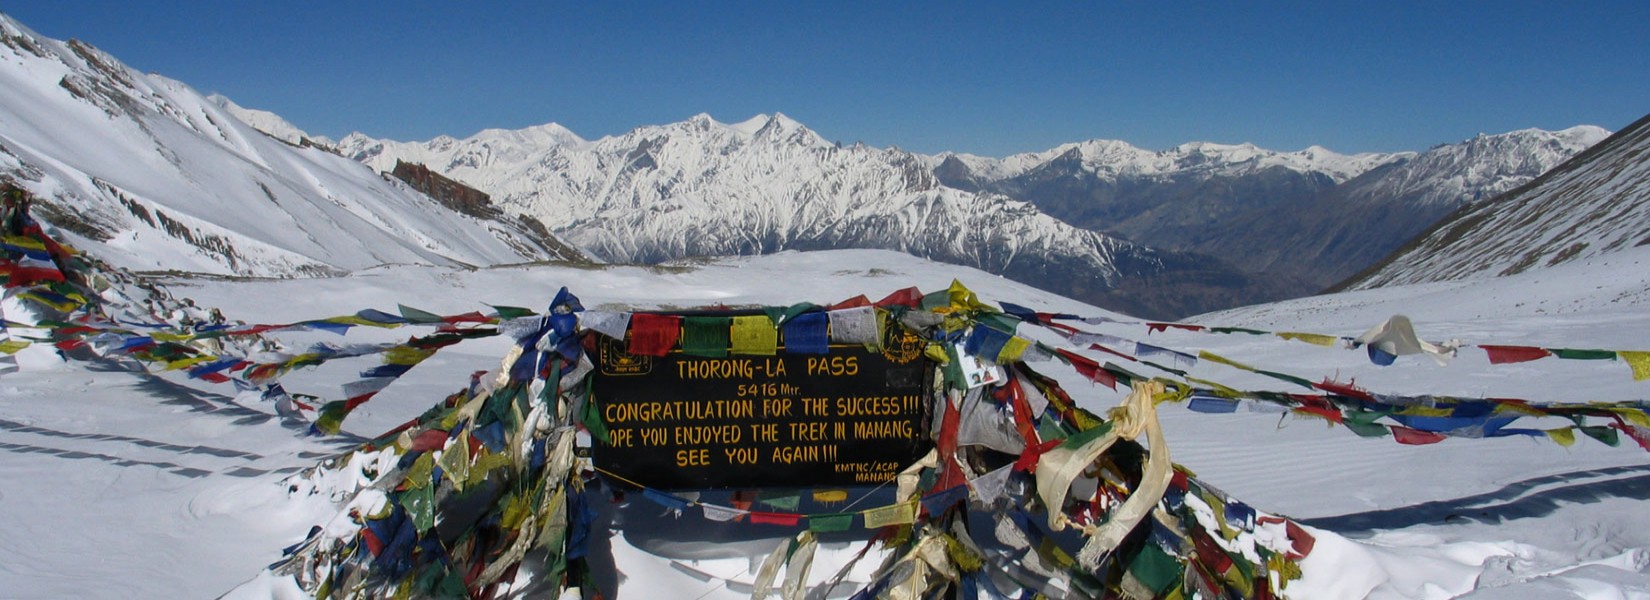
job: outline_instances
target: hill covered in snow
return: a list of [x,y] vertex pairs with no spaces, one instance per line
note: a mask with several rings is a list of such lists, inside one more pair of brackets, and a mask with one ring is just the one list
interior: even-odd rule
[[1464,206],[1348,285],[1354,289],[1518,274],[1535,268],[1591,259],[1650,244],[1650,116],[1641,119],[1533,181],[1491,201]]
[[[334,273],[389,263],[484,265],[558,258],[554,240],[539,239],[517,223],[484,221],[455,213],[400,183],[323,149],[266,135],[237,117],[255,115],[226,101],[207,99],[182,82],[136,71],[87,43],[47,39],[0,14],[0,178],[39,197],[36,216],[68,232],[76,245],[98,245],[107,260],[137,270],[180,270],[254,276],[283,276]],[[284,121],[267,114],[262,125]]]

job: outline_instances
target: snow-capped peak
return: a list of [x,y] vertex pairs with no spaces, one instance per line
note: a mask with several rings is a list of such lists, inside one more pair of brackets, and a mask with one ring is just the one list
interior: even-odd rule
[[496,141],[535,147],[554,146],[562,146],[575,147],[585,145],[587,141],[566,127],[554,122],[514,130],[495,128],[485,129],[466,139],[467,142],[477,142]]
[[313,136],[273,112],[246,108],[234,102],[226,96],[215,93],[207,96],[207,100],[220,107],[244,123],[270,136],[296,145],[307,139],[331,146],[335,141],[323,136]]

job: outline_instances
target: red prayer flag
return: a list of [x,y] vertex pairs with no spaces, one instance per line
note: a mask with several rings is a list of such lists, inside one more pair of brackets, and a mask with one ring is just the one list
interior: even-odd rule
[[1064,443],[1065,439],[1055,439],[1041,444],[1028,444],[1014,465],[1014,470],[1024,472],[1033,472],[1042,455]]
[[1418,430],[1398,425],[1392,425],[1390,428],[1396,441],[1401,444],[1412,445],[1423,445],[1435,443],[1443,440],[1447,437],[1440,433]]
[[1063,349],[1057,349],[1056,352],[1067,359],[1072,365],[1074,369],[1091,381],[1105,385],[1110,388],[1115,390],[1117,381],[1115,376],[1105,370],[1095,361]]
[[785,526],[797,526],[802,515],[791,513],[781,513],[757,511],[753,511],[749,513],[750,522],[753,524],[767,524]]
[[916,287],[909,287],[890,294],[886,297],[875,304],[881,306],[899,305],[914,309],[921,307],[921,302],[924,294]]
[[681,329],[681,317],[672,315],[662,315],[646,313],[636,313],[631,318],[628,350],[630,354],[641,356],[665,356],[677,343]]
[[1493,345],[1480,345],[1479,347],[1487,352],[1491,364],[1501,364],[1525,362],[1535,360],[1549,356],[1550,352],[1544,349],[1536,347]]
[[1355,398],[1372,401],[1376,400],[1370,393],[1365,390],[1356,387],[1352,383],[1345,384],[1334,382],[1326,379],[1322,382],[1312,384],[1315,388],[1335,394]]
[[960,427],[960,411],[951,405],[950,400],[944,400],[945,407],[937,443],[939,457],[942,462],[941,473],[934,488],[942,490],[965,484],[967,480],[958,466],[955,456],[958,444],[957,438]]
[[865,295],[862,294],[829,306],[825,310],[840,310],[852,308],[858,308],[873,305]]
[[1106,347],[1097,343],[1089,345],[1089,349],[1102,351],[1128,360],[1138,362],[1138,359],[1134,357]]

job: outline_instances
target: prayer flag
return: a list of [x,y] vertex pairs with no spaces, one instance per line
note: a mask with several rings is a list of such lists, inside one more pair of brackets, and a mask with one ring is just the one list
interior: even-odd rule
[[1412,445],[1423,445],[1436,443],[1446,438],[1441,433],[1422,431],[1399,425],[1392,425],[1390,429],[1396,441],[1401,444]]
[[1617,353],[1619,357],[1629,364],[1635,381],[1641,381],[1646,379],[1650,379],[1650,352],[1644,351],[1621,351]]
[[1550,439],[1562,446],[1567,447],[1573,446],[1576,440],[1574,428],[1566,428],[1547,430],[1544,432]]
[[784,526],[789,527],[798,525],[802,515],[793,513],[782,513],[758,511],[753,511],[748,514],[751,524],[766,524]]
[[878,345],[882,339],[876,324],[876,307],[857,307],[855,308],[843,308],[824,314],[830,322],[830,340],[847,345]]
[[776,354],[778,343],[778,330],[771,319],[765,315],[754,315],[750,316],[737,316],[732,318],[731,343],[733,354],[758,355],[770,356]]
[[1334,346],[1338,339],[1336,336],[1309,333],[1289,332],[1281,332],[1276,334],[1279,337],[1288,340],[1296,340],[1316,345],[1330,347]]
[[1609,350],[1588,349],[1548,349],[1554,355],[1562,359],[1579,360],[1615,360],[1617,352]]
[[1524,362],[1535,360],[1549,356],[1551,353],[1544,349],[1535,347],[1495,345],[1480,345],[1479,347],[1485,351],[1491,364],[1504,364]]
[[730,342],[730,330],[733,320],[728,317],[706,316],[688,316],[683,319],[681,346],[683,353],[698,356],[718,358],[727,356]]
[[865,527],[869,529],[877,529],[888,526],[895,525],[910,524],[915,522],[917,502],[913,500],[898,504],[877,508],[870,509],[860,512],[864,517]]
[[731,521],[743,515],[747,514],[748,511],[733,508],[701,503],[700,505],[703,510],[705,518],[718,522],[726,522]]
[[616,340],[623,340],[633,314],[626,312],[594,311],[583,311],[578,317],[581,326]]
[[630,320],[628,353],[639,356],[665,356],[673,349],[679,338],[681,330],[681,316],[644,313],[635,313]]
[[788,353],[815,354],[827,354],[829,341],[828,335],[829,318],[825,312],[807,312],[787,318],[782,327],[785,347]]
[[852,525],[854,517],[858,513],[828,513],[807,515],[810,530],[819,533],[838,532],[848,530]]

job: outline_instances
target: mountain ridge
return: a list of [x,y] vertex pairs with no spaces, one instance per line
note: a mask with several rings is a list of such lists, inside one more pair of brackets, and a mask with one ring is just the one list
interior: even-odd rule
[[242,122],[244,116],[268,126],[286,122],[273,114],[239,108],[223,98],[212,99],[173,79],[135,71],[105,52],[77,40],[51,41],[0,13],[0,179],[37,197],[42,219],[75,235],[69,242],[83,247],[95,244],[107,260],[135,270],[178,269],[221,274],[269,276],[322,275],[388,263],[467,265],[555,258],[553,249],[519,226],[457,215],[401,183],[323,149],[274,137]]
[[1462,206],[1384,259],[1336,286],[1338,290],[1513,275],[1535,268],[1589,259],[1633,247],[1650,245],[1650,142],[1650,115],[1645,116],[1524,185],[1486,202]]

